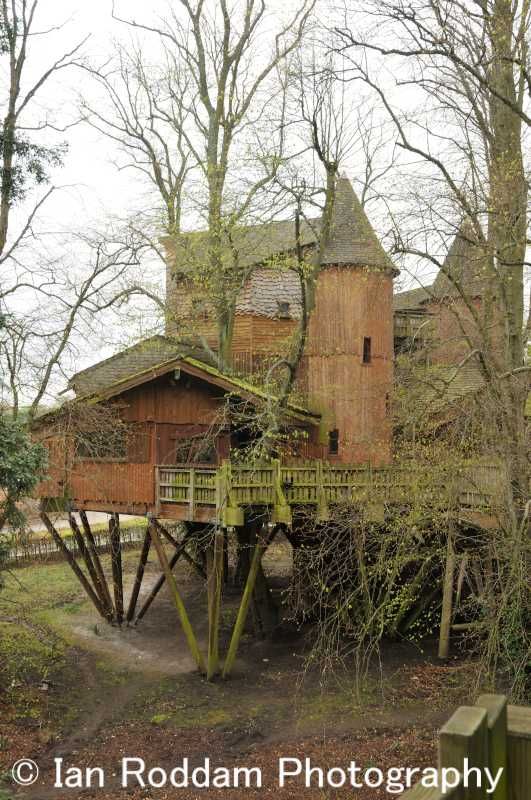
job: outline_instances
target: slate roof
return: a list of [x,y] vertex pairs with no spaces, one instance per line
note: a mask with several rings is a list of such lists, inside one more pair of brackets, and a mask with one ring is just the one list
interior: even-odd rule
[[483,295],[486,278],[484,254],[477,244],[477,238],[470,222],[465,220],[455,237],[444,262],[443,267],[439,272],[433,284],[433,296],[439,299],[449,296],[460,296],[459,288],[469,298]]

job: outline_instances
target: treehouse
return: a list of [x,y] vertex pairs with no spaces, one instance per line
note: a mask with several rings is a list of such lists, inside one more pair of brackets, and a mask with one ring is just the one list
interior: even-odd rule
[[[222,582],[226,572],[227,532],[235,532],[239,544],[254,547],[246,570],[246,584],[223,672],[230,672],[250,603],[255,601],[262,554],[279,528],[285,531],[295,547],[301,542],[303,520],[309,509],[317,526],[328,521],[334,504],[351,504],[370,522],[383,522],[386,506],[404,503],[404,491],[424,492],[425,474],[404,475],[391,466],[392,434],[391,411],[395,350],[414,350],[430,325],[443,331],[449,306],[460,302],[439,276],[431,289],[408,291],[393,298],[393,277],[398,273],[382,247],[348,179],[338,179],[329,238],[322,252],[311,306],[305,309],[299,274],[302,261],[312,257],[319,244],[320,220],[307,220],[299,229],[290,220],[240,229],[225,243],[223,268],[234,273],[236,290],[231,348],[232,370],[218,368],[215,309],[202,278],[208,252],[207,235],[199,232],[167,240],[167,314],[165,335],[150,338],[74,375],[69,385],[77,397],[39,420],[35,432],[49,446],[50,462],[48,477],[39,487],[45,525],[70,563],[101,616],[118,624],[140,620],[164,582],[170,587],[191,650],[200,669],[205,666],[171,569],[183,555],[209,580],[209,634],[207,674],[212,678],[219,666],[218,639]],[[451,486],[455,513],[484,514],[501,492],[497,467],[483,463],[472,469],[441,475],[440,486]],[[145,515],[149,521],[127,612],[124,608],[119,514]],[[304,347],[289,399],[279,398],[275,376],[304,314],[309,314]],[[108,587],[86,511],[108,511],[112,561],[113,599]],[[84,572],[52,524],[46,509],[66,505],[76,545],[87,566]],[[163,573],[139,612],[135,612],[150,546],[154,546]],[[208,530],[205,564],[196,563],[186,549],[190,536]],[[162,523],[166,520],[182,520],[187,530],[179,541]],[[459,239],[448,256],[455,271],[465,259]],[[273,437],[265,459],[255,455],[265,435]],[[447,495],[429,498],[446,509]],[[164,539],[175,551],[170,560],[163,545]]]

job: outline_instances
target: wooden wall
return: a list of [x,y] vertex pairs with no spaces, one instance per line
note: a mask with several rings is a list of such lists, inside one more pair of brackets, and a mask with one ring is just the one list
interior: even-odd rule
[[[310,408],[323,412],[325,432],[337,428],[339,432],[339,453],[335,460],[345,463],[371,462],[376,465],[389,462],[391,452],[391,427],[390,404],[393,381],[393,343],[392,276],[382,271],[344,267],[323,269],[318,278],[315,307],[311,314],[304,362],[301,369],[301,388],[308,394]],[[371,338],[371,362],[363,364],[363,337]]]

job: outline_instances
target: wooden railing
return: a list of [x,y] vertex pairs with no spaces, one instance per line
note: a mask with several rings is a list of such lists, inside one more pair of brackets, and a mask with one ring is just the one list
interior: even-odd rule
[[[438,787],[424,785],[420,782],[402,796],[403,800],[502,800],[528,800],[531,796],[531,707],[507,706],[507,699],[500,695],[482,695],[474,706],[459,708],[441,730],[439,736],[439,770]],[[492,785],[486,778],[486,767],[492,776],[497,776],[496,787],[492,791]]]
[[416,498],[437,506],[448,506],[449,497],[458,508],[494,513],[503,506],[503,497],[507,480],[501,466],[489,463],[476,463],[452,469],[431,469],[408,467],[390,467],[375,469],[360,466],[332,465],[318,460],[298,465],[283,465],[277,460],[261,464],[236,464],[228,462],[217,468],[170,466],[157,466],[155,479],[157,508],[162,504],[176,504],[189,507],[188,519],[193,519],[196,507],[210,507],[219,513],[226,509],[240,509],[250,506],[263,506],[284,509],[294,506],[315,506],[324,518],[330,505],[342,502],[366,504],[373,507],[389,503],[410,502]]

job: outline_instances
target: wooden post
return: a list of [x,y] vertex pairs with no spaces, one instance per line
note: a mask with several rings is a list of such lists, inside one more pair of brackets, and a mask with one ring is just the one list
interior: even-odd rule
[[[164,573],[162,573],[143,605],[136,618],[135,624],[142,619],[162,587],[165,583],[166,577]],[[170,569],[173,569],[179,559],[184,552],[186,544],[190,536],[190,532],[187,532],[184,537],[179,548],[172,557],[169,563]]]
[[95,591],[99,598],[102,606],[105,610],[105,615],[108,621],[112,623],[114,614],[112,605],[108,607],[105,595],[103,589],[100,584],[99,578],[90,554],[85,543],[80,529],[72,513],[68,513],[68,517],[70,526],[80,554],[84,561]]
[[192,468],[190,468],[189,475],[190,477],[188,490],[189,496],[189,503],[188,520],[193,521],[194,520],[195,508],[195,470]]
[[136,608],[138,598],[149,553],[151,542],[151,534],[150,536],[149,525],[145,535],[142,549],[139,560],[136,576],[131,595],[126,618],[128,624],[133,620]]
[[84,510],[80,510],[79,514],[82,525],[87,541],[90,554],[99,578],[101,588],[105,598],[105,605],[111,609],[114,615],[114,609],[106,578],[97,549],[95,538],[91,530],[87,515]]
[[438,657],[441,659],[448,659],[450,642],[450,633],[452,614],[453,592],[453,588],[455,565],[454,536],[454,524],[451,520],[449,524],[447,538],[447,549],[445,570],[443,588],[443,596],[440,627]]
[[508,746],[509,800],[528,800],[531,783],[531,708],[510,705],[507,710],[508,722]]
[[478,783],[473,773],[468,776],[468,787],[463,787],[463,800],[485,800],[485,789],[482,783],[485,779],[484,769],[488,764],[488,743],[487,710],[477,707],[459,707],[440,731],[439,740],[439,767],[453,767],[463,774],[464,758],[468,759],[468,767],[478,767],[481,771]]
[[209,547],[207,552],[208,574],[208,603],[209,627],[207,673],[207,679],[211,680],[217,672],[219,667],[219,630],[221,611],[221,599],[224,569],[224,531],[218,527],[214,534],[213,546]]
[[263,538],[259,537],[255,545],[248,575],[233,631],[228,651],[223,670],[223,677],[226,678],[230,673],[233,667],[241,637],[249,609],[258,572],[262,557],[269,544],[271,534],[267,537]]
[[109,532],[111,548],[111,558],[116,617],[117,624],[121,625],[123,621],[123,580],[119,518],[118,514],[113,513],[109,520]]
[[477,707],[486,709],[487,713],[489,767],[492,774],[496,775],[499,769],[503,770],[496,788],[490,796],[493,800],[507,800],[508,796],[507,771],[507,698],[502,695],[493,695],[485,694],[480,696],[476,702]]
[[90,584],[83,572],[78,565],[74,557],[55,528],[47,515],[41,511],[40,517],[59,549],[63,554],[78,579],[100,615],[105,619],[107,618],[106,614],[106,610],[103,606],[100,599]]
[[204,672],[205,668],[204,660],[200,650],[183,602],[177,586],[176,581],[169,564],[158,529],[158,526],[152,522],[151,527],[151,537],[158,556],[161,567],[165,575],[166,581],[172,595],[190,651],[199,669]]

